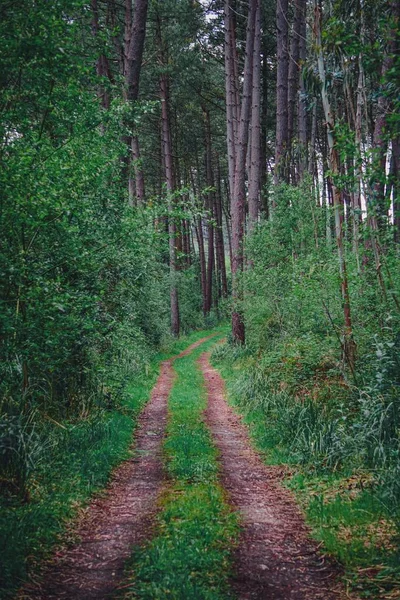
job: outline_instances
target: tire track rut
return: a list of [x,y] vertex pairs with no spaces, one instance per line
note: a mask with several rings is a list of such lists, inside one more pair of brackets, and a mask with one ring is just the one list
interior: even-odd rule
[[279,483],[280,476],[278,468],[265,465],[256,451],[252,449],[247,431],[240,419],[229,406],[224,397],[224,381],[218,372],[209,363],[209,353],[203,353],[198,361],[203,372],[208,396],[208,407],[205,414],[206,420],[220,453],[221,481],[228,493],[233,506],[240,512],[243,528],[235,555],[234,574],[232,585],[234,592],[240,600],[336,600],[349,597],[337,580],[338,567],[318,552],[317,544],[311,540],[302,515],[291,493]]

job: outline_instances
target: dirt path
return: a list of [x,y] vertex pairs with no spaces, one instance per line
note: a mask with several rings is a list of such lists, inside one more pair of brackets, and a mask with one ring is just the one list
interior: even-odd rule
[[163,474],[161,450],[167,419],[167,400],[174,381],[173,360],[188,354],[212,336],[200,340],[175,357],[162,363],[159,377],[152,393],[151,398],[140,416],[135,438],[135,452],[132,458],[125,462],[115,471],[105,496],[95,498],[84,512],[77,531],[80,541],[77,545],[58,553],[45,573],[42,583],[27,584],[18,596],[20,600],[24,599],[60,600],[66,598],[70,600],[99,600],[109,597],[117,587],[122,577],[125,561],[131,556],[132,546],[142,543],[148,535],[156,507],[156,502],[163,483]]
[[235,572],[233,588],[239,599],[288,600],[335,600],[348,597],[335,580],[338,573],[336,568],[317,552],[316,544],[309,539],[309,533],[299,510],[290,492],[279,484],[279,470],[263,464],[259,456],[251,447],[247,431],[238,417],[228,405],[224,397],[224,383],[220,375],[209,363],[209,354],[204,353],[199,360],[205,379],[209,400],[206,419],[220,453],[222,483],[228,492],[232,503],[241,514],[244,526],[235,559]]

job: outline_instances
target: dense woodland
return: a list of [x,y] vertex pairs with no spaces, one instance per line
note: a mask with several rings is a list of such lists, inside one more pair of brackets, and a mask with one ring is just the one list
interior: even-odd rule
[[[60,479],[70,479],[77,469],[63,465],[67,454],[78,456],[80,485],[86,489],[104,484],[108,473],[97,474],[98,463],[113,466],[116,456],[98,453],[105,437],[118,447],[116,431],[128,414],[125,403],[129,387],[151,371],[155,354],[181,335],[231,320],[227,344],[214,351],[216,364],[237,365],[230,377],[238,405],[256,421],[263,448],[273,452],[275,461],[298,466],[313,474],[360,473],[378,511],[400,532],[400,275],[399,0],[134,0],[3,0],[0,5],[0,188],[1,377],[0,470],[3,540],[14,539],[15,555],[2,573],[8,590],[25,576],[20,557],[43,544],[39,535],[29,548],[23,540],[35,526],[54,528],[50,515],[29,509],[53,494],[46,473],[60,469]],[[389,591],[400,582],[393,561],[384,571]],[[16,525],[9,515],[17,514],[26,525]]]

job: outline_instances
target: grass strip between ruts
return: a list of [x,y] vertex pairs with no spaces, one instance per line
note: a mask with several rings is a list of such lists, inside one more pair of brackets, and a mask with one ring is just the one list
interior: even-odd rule
[[66,543],[71,536],[70,526],[82,506],[86,504],[94,493],[99,491],[106,485],[112,471],[116,466],[131,455],[132,434],[137,422],[137,417],[148,399],[159,373],[160,362],[177,354],[199,339],[211,335],[214,331],[198,331],[172,342],[166,350],[154,356],[146,373],[139,374],[126,386],[124,403],[121,408],[108,411],[99,416],[76,423],[64,422],[60,424],[48,424],[47,438],[49,447],[33,477],[30,502],[7,502],[0,498],[0,598],[10,598],[27,577],[27,572],[36,574],[43,560],[49,557],[56,543]]
[[231,598],[228,582],[230,572],[230,555],[238,535],[238,521],[227,502],[223,490],[218,482],[217,451],[203,419],[203,412],[206,406],[206,393],[202,375],[196,363],[197,358],[216,341],[215,337],[190,355],[176,361],[174,365],[178,376],[169,399],[169,421],[164,449],[171,482],[161,499],[161,510],[156,523],[155,536],[150,543],[136,552],[129,567],[131,582],[124,599],[134,598],[149,599],[214,600]]

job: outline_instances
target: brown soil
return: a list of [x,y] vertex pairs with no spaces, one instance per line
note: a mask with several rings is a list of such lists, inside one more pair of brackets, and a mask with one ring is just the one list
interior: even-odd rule
[[114,473],[105,495],[95,498],[84,511],[77,527],[77,532],[80,542],[68,549],[62,549],[53,558],[45,573],[41,583],[30,583],[23,588],[18,596],[19,600],[38,599],[100,600],[109,597],[116,589],[122,578],[125,562],[131,555],[133,546],[144,542],[148,537],[163,483],[162,445],[167,419],[167,400],[174,381],[173,360],[189,353],[210,338],[203,338],[172,359],[163,362],[158,380],[152,392],[151,399],[140,416],[133,449],[133,457],[122,464]]
[[252,449],[247,431],[238,417],[228,405],[224,397],[224,383],[220,375],[209,363],[209,354],[205,353],[200,357],[199,362],[204,374],[209,401],[206,413],[206,419],[220,453],[221,480],[230,497],[231,502],[241,515],[243,528],[236,553],[232,586],[239,599],[288,600],[335,600],[348,597],[337,580],[338,569],[329,559],[318,553],[318,547],[310,538],[304,519],[291,493],[278,482],[282,477],[278,468],[264,465],[258,454]]

